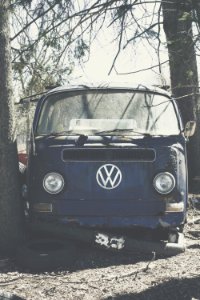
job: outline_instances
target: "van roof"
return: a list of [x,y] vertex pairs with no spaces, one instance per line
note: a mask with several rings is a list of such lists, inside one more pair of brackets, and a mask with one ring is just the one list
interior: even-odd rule
[[117,89],[121,90],[126,89],[143,91],[162,94],[169,97],[171,96],[170,93],[163,89],[156,86],[152,86],[144,84],[137,84],[125,83],[106,82],[102,82],[100,83],[89,83],[73,84],[65,85],[54,88],[48,91],[46,94],[51,94],[51,93],[77,90],[87,90],[92,89],[90,90],[97,89]]

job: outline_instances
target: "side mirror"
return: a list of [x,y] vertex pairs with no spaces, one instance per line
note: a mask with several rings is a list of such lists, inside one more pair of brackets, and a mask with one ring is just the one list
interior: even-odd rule
[[188,138],[194,135],[196,127],[196,121],[188,121],[185,126],[184,133],[185,137]]

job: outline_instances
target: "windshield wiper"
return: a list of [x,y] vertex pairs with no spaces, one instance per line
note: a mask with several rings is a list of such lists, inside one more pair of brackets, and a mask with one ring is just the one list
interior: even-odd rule
[[138,134],[138,135],[151,137],[152,135],[149,133],[145,133],[133,130],[134,129],[117,129],[117,128],[112,130],[108,130],[97,132],[95,132],[95,135],[100,135],[109,134],[107,135],[114,133],[123,133],[130,132]]
[[69,134],[73,133],[73,135],[79,135],[77,136],[83,135],[83,134],[79,132],[74,132],[73,130],[69,130],[67,131],[53,132],[46,134],[40,134],[43,136],[47,138],[53,136],[53,137],[58,136],[67,136]]
[[52,132],[43,136],[46,138],[51,137],[64,136],[68,134],[73,132],[73,133],[75,133],[73,134],[78,136],[78,138],[75,142],[75,145],[78,146],[83,146],[87,140],[88,139],[88,135],[87,135],[80,133],[75,132],[71,131],[70,129],[70,131],[54,132]]

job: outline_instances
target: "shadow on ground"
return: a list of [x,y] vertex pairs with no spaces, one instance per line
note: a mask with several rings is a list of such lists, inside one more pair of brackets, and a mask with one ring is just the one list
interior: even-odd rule
[[144,262],[148,261],[152,259],[153,255],[152,253],[147,254],[145,253],[140,253],[134,252],[130,253],[126,252],[117,252],[109,250],[105,250],[96,248],[92,248],[88,246],[86,248],[86,246],[80,251],[83,252],[79,254],[79,257],[75,265],[74,270],[74,271],[86,269],[103,268],[105,268],[111,266],[118,266],[122,265],[135,264],[139,262]]
[[[130,251],[129,249],[124,250],[111,250],[96,248],[95,249],[93,239],[90,243],[85,243],[69,239],[64,241],[71,247],[75,249],[71,251],[67,251],[70,249],[61,249],[61,252],[55,250],[55,253],[42,248],[42,252],[37,251],[37,248],[31,252],[26,249],[20,252],[20,260],[11,259],[5,266],[1,265],[1,259],[0,262],[0,273],[12,272],[31,273],[29,274],[41,273],[50,271],[54,272],[63,271],[75,272],[81,270],[104,268],[112,266],[119,266],[133,264],[140,262],[148,262],[156,258],[162,258],[161,255],[154,257],[156,253],[149,249],[151,248],[144,249],[144,254],[141,247]],[[161,239],[160,232],[156,231],[150,231],[138,229],[138,230],[127,232],[127,234],[131,234],[132,237],[140,239],[141,238],[147,241],[156,241]],[[36,240],[48,241],[48,237],[35,235],[29,237],[30,238],[28,243]],[[51,266],[51,262],[56,261],[58,257],[62,257],[61,253],[63,254],[64,258],[60,264],[53,264],[53,270]],[[45,262],[45,269],[40,267],[43,262],[47,260],[47,255],[49,258],[48,262]],[[26,262],[32,260],[31,264],[27,263]],[[56,269],[55,266],[62,266]],[[47,269],[49,265],[51,270]],[[69,252],[73,255],[68,255]],[[37,264],[39,268],[35,267]],[[46,245],[48,245],[47,241]],[[30,265],[34,266],[30,267]]]
[[[67,265],[63,265],[61,268],[50,270],[53,272],[65,271],[74,272],[82,270],[91,269],[104,268],[112,266],[118,266],[122,265],[135,264],[139,262],[148,262],[152,260],[153,254],[151,253],[147,254],[143,254],[135,252],[131,253],[106,250],[95,248],[87,245],[81,244],[77,244],[78,253],[76,258],[71,266]],[[0,259],[0,273],[14,272],[34,274],[38,273],[44,273],[42,272],[34,272],[28,269],[23,267],[17,263],[15,257],[10,259]]]
[[168,281],[166,281],[145,290],[145,291],[138,293],[133,293],[127,294],[117,295],[111,298],[109,297],[103,300],[148,300],[162,300],[160,299],[167,300],[199,300],[200,298],[200,276],[192,278],[175,279],[171,279]]

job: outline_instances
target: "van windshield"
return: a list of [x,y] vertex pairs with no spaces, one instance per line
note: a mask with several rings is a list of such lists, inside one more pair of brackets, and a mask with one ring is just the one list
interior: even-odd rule
[[70,135],[82,134],[93,135],[137,135],[141,134],[160,135],[178,135],[180,132],[177,116],[173,104],[170,99],[164,96],[147,92],[98,90],[88,90],[86,91],[66,92],[54,94],[47,97],[42,108],[37,128],[37,135],[47,135],[51,134]]

